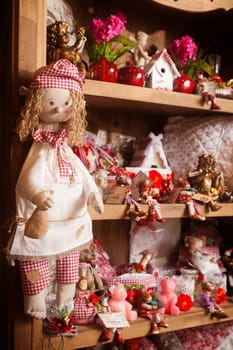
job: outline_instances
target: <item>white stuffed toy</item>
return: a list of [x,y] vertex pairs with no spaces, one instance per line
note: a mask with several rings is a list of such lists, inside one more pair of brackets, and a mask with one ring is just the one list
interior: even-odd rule
[[11,261],[18,260],[24,297],[24,312],[37,319],[44,319],[46,315],[46,292],[50,277],[49,259],[56,259],[56,305],[58,310],[61,310],[74,299],[76,284],[79,278],[79,251],[89,246],[93,238],[91,219],[86,208],[89,202],[98,212],[103,213],[103,204],[101,196],[95,183],[88,171],[79,159],[73,152],[71,147],[75,145],[81,145],[84,140],[86,121],[85,103],[82,91],[83,87],[83,78],[77,67],[64,58],[55,63],[38,70],[29,88],[24,108],[22,110],[17,130],[20,140],[24,141],[32,137],[34,141],[23,166],[16,187],[16,231],[12,236],[7,247],[8,257]]

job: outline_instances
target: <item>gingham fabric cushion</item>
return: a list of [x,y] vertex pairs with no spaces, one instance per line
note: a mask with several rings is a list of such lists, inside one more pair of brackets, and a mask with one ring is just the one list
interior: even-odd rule
[[189,169],[194,168],[197,164],[197,160],[198,156],[204,153],[212,154],[215,158],[217,163],[217,168],[222,171],[225,178],[228,179],[233,175],[233,115],[223,116],[219,115],[213,116],[183,117],[170,117],[167,124],[164,129],[163,143],[164,151],[172,169],[174,170],[177,177],[185,174]]

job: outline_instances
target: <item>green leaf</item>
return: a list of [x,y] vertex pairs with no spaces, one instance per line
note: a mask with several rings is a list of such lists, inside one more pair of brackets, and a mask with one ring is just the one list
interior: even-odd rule
[[118,42],[124,45],[125,46],[127,46],[131,48],[134,48],[138,46],[138,43],[134,41],[133,41],[126,37],[121,35],[117,35],[119,36],[116,36],[109,41],[110,42]]
[[[103,55],[107,60],[114,62],[112,61],[114,61],[125,53],[138,46],[137,42],[133,41],[128,38],[121,35],[116,36],[109,41],[107,42],[103,42],[101,46],[97,45],[94,40],[92,33],[88,33],[89,35],[88,39],[89,39],[85,47],[87,51],[87,53],[91,62],[99,60]],[[118,43],[122,45],[122,47],[118,48],[112,48],[112,43]]]
[[209,75],[211,76],[216,75],[216,73],[207,62],[203,59],[199,59],[197,62],[200,69],[201,70],[205,72]]
[[120,57],[125,53],[129,51],[130,51],[131,47],[127,46],[122,46],[124,47],[120,48],[114,52],[112,54],[112,60],[114,61]]
[[196,81],[197,79],[197,75],[195,74],[199,71],[201,71],[205,73],[209,76],[217,75],[216,74],[216,73],[211,67],[204,59],[200,58],[194,61],[189,61],[183,69],[184,73],[185,74],[191,78]]

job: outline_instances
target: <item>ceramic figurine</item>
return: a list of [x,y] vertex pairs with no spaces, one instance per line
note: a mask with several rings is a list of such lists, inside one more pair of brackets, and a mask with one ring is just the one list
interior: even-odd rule
[[222,172],[216,170],[216,162],[213,156],[209,154],[204,154],[198,157],[198,163],[196,168],[188,171],[187,175],[187,179],[191,186],[196,189],[197,193],[192,198],[207,204],[210,209],[214,211],[219,210],[221,207],[216,201],[218,198],[221,191],[223,191],[224,185],[224,181]]
[[136,65],[142,68],[144,68],[148,62],[149,62],[151,57],[149,56],[148,52],[145,48],[149,35],[146,33],[142,31],[139,31],[136,36],[136,38],[138,45],[134,50],[133,52]]
[[73,45],[69,45],[70,40],[70,36],[68,32],[68,23],[61,21],[56,21],[55,23],[51,24],[47,27],[47,63],[50,64],[60,59],[68,59],[74,64],[82,71],[84,77],[86,73],[86,67],[85,63],[81,58],[80,54],[81,54],[85,45],[86,40],[85,31],[84,27],[77,28],[75,31],[75,37],[76,39]]

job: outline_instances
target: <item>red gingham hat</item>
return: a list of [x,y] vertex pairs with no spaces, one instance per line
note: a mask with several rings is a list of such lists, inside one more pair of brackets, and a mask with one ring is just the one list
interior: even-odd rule
[[30,88],[34,89],[41,88],[58,88],[77,91],[77,92],[81,92],[83,88],[83,82],[82,73],[80,73],[75,65],[71,63],[68,59],[61,59],[56,62],[52,64],[47,66],[38,73],[35,78],[31,83]]

